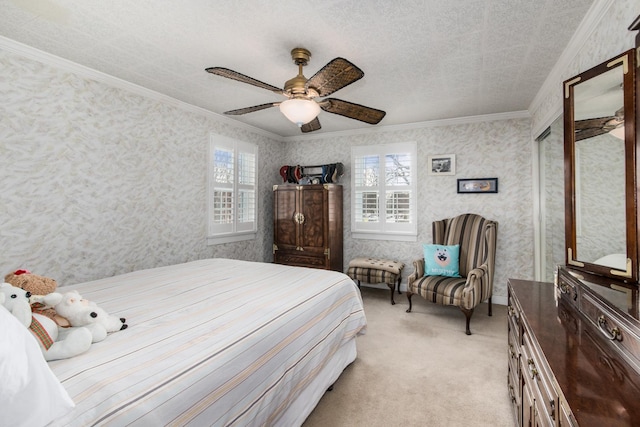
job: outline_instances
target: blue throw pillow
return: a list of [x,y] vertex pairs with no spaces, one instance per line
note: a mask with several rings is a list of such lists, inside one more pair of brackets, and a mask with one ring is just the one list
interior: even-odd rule
[[459,245],[448,246],[446,245],[441,245],[423,244],[425,264],[425,276],[437,276],[460,277],[459,270]]

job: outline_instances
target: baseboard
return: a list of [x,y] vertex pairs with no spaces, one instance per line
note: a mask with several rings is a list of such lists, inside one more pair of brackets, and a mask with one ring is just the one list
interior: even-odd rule
[[492,298],[492,304],[494,304],[506,306],[508,305],[508,298],[505,296],[498,296],[494,295]]

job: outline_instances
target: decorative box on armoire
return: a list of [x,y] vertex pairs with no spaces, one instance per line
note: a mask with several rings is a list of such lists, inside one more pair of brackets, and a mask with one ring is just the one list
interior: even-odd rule
[[273,186],[274,198],[274,238],[273,251],[275,263],[332,270],[343,272],[343,193],[341,185],[333,184],[309,185],[283,184]]

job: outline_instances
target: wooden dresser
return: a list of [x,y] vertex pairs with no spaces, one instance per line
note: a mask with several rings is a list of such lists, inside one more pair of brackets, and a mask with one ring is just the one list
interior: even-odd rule
[[273,186],[274,200],[274,238],[273,251],[275,263],[334,270],[343,272],[343,195],[342,186],[334,184],[306,185],[285,184]]
[[[598,327],[584,314],[579,311],[582,300],[589,291],[585,290],[581,296],[574,293],[563,291],[549,283],[510,279],[508,285],[508,342],[509,346],[508,385],[518,426],[578,426],[585,427],[640,426],[640,376],[630,359],[620,351],[620,342],[613,342],[604,336],[616,322],[616,311],[610,307],[601,306],[603,313],[598,316],[607,318],[610,325]],[[624,332],[628,345],[634,339],[632,329]],[[567,275],[558,279],[560,284],[572,281]]]

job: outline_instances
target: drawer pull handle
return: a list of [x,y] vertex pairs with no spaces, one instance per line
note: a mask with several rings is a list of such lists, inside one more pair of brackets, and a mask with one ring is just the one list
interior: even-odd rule
[[570,296],[571,296],[573,290],[573,301],[577,301],[578,294],[572,286],[564,282],[560,282],[558,286],[562,294],[566,294]]
[[295,214],[294,218],[295,222],[299,224],[303,224],[305,220],[305,215],[299,212]]
[[511,358],[515,359],[516,355],[515,350],[514,352],[514,348],[512,344],[509,345],[509,350],[511,357]]
[[528,365],[531,376],[531,379],[536,379],[537,375],[538,377],[538,372],[534,362],[533,359],[529,358],[528,361]]
[[622,341],[621,332],[618,327],[614,327],[609,331],[607,328],[607,323],[606,319],[604,315],[600,315],[597,320],[598,326],[603,335],[607,338],[612,341],[617,340]]

